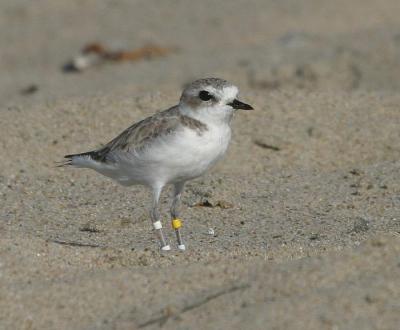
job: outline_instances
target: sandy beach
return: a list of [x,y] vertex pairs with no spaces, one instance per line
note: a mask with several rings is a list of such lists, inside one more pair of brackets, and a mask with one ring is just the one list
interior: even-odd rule
[[[399,329],[400,319],[400,46],[400,3],[394,0],[280,1],[63,1],[42,0],[33,2],[9,0],[0,3],[0,155],[0,329],[361,329]],[[106,143],[133,122],[178,103],[183,84],[208,75],[226,79],[240,87],[240,98],[255,108],[253,112],[238,113],[234,118],[232,143],[226,156],[209,174],[188,183],[183,198],[182,213],[187,252],[160,253],[148,218],[149,192],[142,186],[123,187],[89,170],[55,167],[65,154],[87,151]],[[114,49],[133,50],[149,44],[174,50],[159,57],[107,63],[79,72],[63,72],[63,66],[93,41]],[[171,190],[164,190],[161,201],[162,219],[167,226]],[[174,232],[167,228],[168,239],[174,243]]]

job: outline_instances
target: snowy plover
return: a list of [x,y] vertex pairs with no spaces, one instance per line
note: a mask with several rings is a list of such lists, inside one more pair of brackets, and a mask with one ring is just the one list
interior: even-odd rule
[[148,186],[152,191],[152,204],[150,214],[154,229],[158,234],[162,250],[170,250],[163,233],[158,208],[159,197],[164,186],[168,184],[174,184],[173,200],[170,211],[172,222],[176,235],[179,249],[185,250],[180,231],[182,223],[179,217],[179,207],[181,195],[185,182],[200,176],[216,163],[225,153],[231,138],[231,120],[236,109],[252,110],[252,106],[237,100],[238,88],[224,80],[216,78],[207,78],[194,81],[184,89],[178,105],[149,117],[132,125],[103,147],[93,151],[65,156],[68,160],[62,165],[71,165],[76,167],[92,169],[126,186],[137,184]]

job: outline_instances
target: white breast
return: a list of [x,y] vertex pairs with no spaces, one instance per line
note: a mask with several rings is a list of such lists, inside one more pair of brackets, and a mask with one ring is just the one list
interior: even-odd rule
[[228,147],[231,136],[231,130],[229,125],[210,125],[208,129],[200,134],[192,129],[185,128],[172,137],[164,141],[160,141],[141,156],[141,161],[146,169],[146,175],[151,180],[158,180],[164,183],[170,183],[194,178],[200,176],[216,163],[225,153]]

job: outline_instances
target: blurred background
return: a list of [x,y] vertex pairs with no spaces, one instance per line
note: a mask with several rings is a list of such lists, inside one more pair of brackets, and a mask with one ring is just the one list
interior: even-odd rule
[[[244,88],[264,90],[286,89],[290,88],[313,90],[397,90],[400,86],[400,30],[398,17],[400,4],[395,0],[376,1],[372,0],[329,0],[201,1],[106,0],[102,1],[88,0],[54,1],[48,0],[28,1],[20,0],[6,1],[0,2],[0,50],[0,102],[4,104],[34,89],[35,98],[49,98],[99,93],[128,92],[160,89],[165,86],[171,86],[171,90],[195,78],[207,76],[220,76],[233,81]],[[67,74],[60,69],[76,56],[85,46],[95,42],[113,50],[136,50],[148,45],[174,50],[162,56],[91,68],[80,74]]]

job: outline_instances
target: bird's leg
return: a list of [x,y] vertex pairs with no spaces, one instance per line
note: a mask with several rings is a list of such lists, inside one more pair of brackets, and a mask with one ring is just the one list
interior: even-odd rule
[[160,214],[158,209],[158,205],[160,196],[162,189],[162,187],[153,187],[153,194],[152,205],[150,213],[151,218],[153,226],[159,238],[160,243],[161,247],[161,250],[165,251],[169,251],[170,247],[166,242],[162,229],[162,225],[160,219]]
[[179,217],[179,211],[181,196],[184,186],[184,182],[180,182],[175,184],[174,183],[173,200],[171,206],[170,212],[171,212],[172,223],[172,227],[174,228],[177,239],[178,244],[178,248],[181,250],[185,250],[185,246],[183,242],[180,229],[182,226],[182,222],[180,218]]

